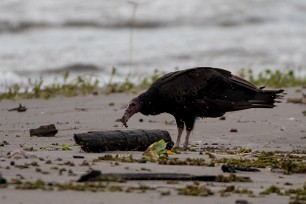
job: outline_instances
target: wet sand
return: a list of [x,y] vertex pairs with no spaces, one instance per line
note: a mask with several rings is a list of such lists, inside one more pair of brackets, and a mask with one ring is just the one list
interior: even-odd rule
[[[66,98],[56,98],[48,100],[32,99],[28,100],[0,101],[0,142],[5,141],[9,144],[0,147],[0,171],[3,177],[9,182],[16,178],[22,181],[35,181],[40,179],[46,182],[74,182],[90,168],[100,170],[104,173],[117,172],[137,173],[156,172],[171,172],[210,175],[229,174],[221,172],[221,164],[214,167],[164,165],[148,162],[144,164],[136,163],[125,163],[110,161],[97,162],[92,165],[92,160],[106,154],[132,155],[136,158],[141,158],[143,152],[127,151],[117,151],[101,153],[86,153],[80,150],[80,146],[74,146],[73,134],[97,130],[107,130],[126,129],[115,120],[120,118],[124,111],[123,107],[135,95],[129,94],[113,94],[107,95]],[[112,185],[120,185],[124,188],[141,184],[156,188],[142,193],[135,191],[129,193],[125,192],[100,192],[66,191],[16,190],[12,184],[0,190],[0,200],[1,204],[12,203],[120,203],[126,202],[133,203],[204,203],[236,203],[239,198],[251,203],[289,203],[289,197],[273,194],[264,196],[258,194],[273,184],[283,188],[299,188],[303,186],[305,181],[305,174],[284,175],[283,173],[272,172],[268,167],[258,172],[238,172],[237,176],[248,176],[254,181],[250,183],[226,183],[204,182],[215,194],[211,196],[205,197],[178,195],[175,189],[193,182],[180,182],[176,184],[169,184],[165,181],[131,181],[119,184],[111,182]],[[226,120],[212,119],[198,119],[191,137],[191,145],[201,149],[221,149],[238,150],[242,147],[260,151],[282,151],[298,153],[306,151],[306,118],[302,112],[306,110],[306,105],[289,103],[283,102],[273,109],[256,109],[230,113],[225,114]],[[144,116],[138,113],[128,123],[130,129],[160,129],[169,131],[174,142],[176,138],[176,126],[171,115],[163,114],[156,116]],[[59,131],[55,137],[30,137],[29,129],[53,123]],[[227,197],[221,197],[218,191],[229,185],[234,185],[240,188],[246,188],[253,191],[254,197],[238,194],[232,194]],[[7,153],[17,149],[35,150],[25,152],[37,158],[24,158],[20,159],[8,158]],[[187,151],[169,157],[188,158],[202,158],[209,161],[208,155],[200,155],[198,151]],[[26,112],[8,112],[8,109],[17,107],[19,103],[29,108]],[[301,93],[295,91],[300,88],[286,89],[287,97],[300,97]],[[252,158],[252,155],[230,155],[219,153],[216,157]],[[64,152],[61,148],[62,143],[71,146],[72,150]],[[23,169],[17,165],[29,164],[37,162]],[[72,155],[83,155],[84,159],[75,159]],[[91,167],[82,165],[85,160],[89,162]],[[168,196],[161,195],[164,191],[171,192]],[[229,132],[233,128],[237,129],[237,132]],[[60,175],[61,168],[65,168]],[[287,187],[286,183],[293,184]],[[306,89],[300,89],[306,93]]]

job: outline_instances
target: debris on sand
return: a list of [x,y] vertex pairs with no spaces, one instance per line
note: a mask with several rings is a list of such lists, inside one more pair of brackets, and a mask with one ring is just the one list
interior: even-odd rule
[[7,141],[3,140],[0,142],[0,146],[10,145],[9,144]]
[[287,99],[287,103],[297,103],[306,104],[306,94],[303,94],[301,98],[289,98]]
[[248,167],[237,167],[226,164],[223,164],[221,168],[223,172],[231,173],[235,173],[238,171],[255,172],[260,172],[260,170],[256,168]]
[[101,171],[97,170],[94,170],[90,171],[90,172],[83,175],[82,175],[78,181],[79,182],[83,182],[94,181],[98,179],[102,174]]
[[201,184],[197,182],[195,182],[191,185],[187,185],[186,187],[178,189],[178,194],[180,195],[197,196],[208,196],[213,195],[213,192],[205,185]]
[[52,124],[48,125],[40,126],[40,127],[36,129],[32,129],[28,130],[30,131],[30,136],[45,137],[52,137],[56,135],[58,131],[55,126],[54,124]]
[[7,183],[6,179],[2,176],[1,171],[0,174],[0,184],[6,184]]
[[15,111],[20,112],[24,112],[28,109],[26,107],[20,104],[19,105],[19,106],[15,108],[10,109],[7,111]]
[[169,180],[174,181],[172,180],[181,181],[199,181],[220,182],[252,182],[250,178],[251,177],[242,177],[231,174],[229,176],[217,175],[197,175],[185,173],[101,173],[101,171],[97,170],[92,170],[92,171],[81,176],[78,182],[97,181],[116,181],[139,180],[163,180],[161,181]]
[[13,150],[9,152],[8,152],[7,156],[8,154],[8,158],[16,159],[29,158],[37,158],[37,156],[26,152],[22,150],[16,149],[14,150]]
[[231,132],[237,132],[239,131],[235,128],[231,128],[230,131]]
[[78,159],[84,159],[85,157],[81,155],[73,155],[73,158]]
[[149,161],[154,161],[159,159],[160,158],[167,158],[168,156],[166,146],[167,148],[167,143],[162,139],[156,142],[155,142],[148,147],[143,154],[144,158]]

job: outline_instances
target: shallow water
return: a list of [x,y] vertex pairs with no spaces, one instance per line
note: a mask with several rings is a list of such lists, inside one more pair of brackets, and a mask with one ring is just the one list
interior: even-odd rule
[[138,1],[134,4],[121,0],[112,1],[100,0],[85,1],[67,0],[47,0],[43,1],[31,0],[1,0],[0,5],[0,69],[2,73],[0,80],[2,89],[13,83],[25,82],[30,77],[34,78],[42,76],[47,83],[60,76],[64,69],[76,74],[86,72],[86,74],[96,76],[104,81],[108,79],[112,67],[116,67],[121,74],[119,78],[124,79],[126,72],[135,75],[150,73],[155,69],[166,71],[172,71],[176,68],[185,68],[199,66],[208,66],[225,68],[237,73],[240,68],[252,68],[255,73],[267,68],[274,69],[296,69],[300,67],[306,71],[306,0],[284,0],[256,1],[230,0],[186,1],[182,0],[168,1],[159,0],[151,1],[146,0]]

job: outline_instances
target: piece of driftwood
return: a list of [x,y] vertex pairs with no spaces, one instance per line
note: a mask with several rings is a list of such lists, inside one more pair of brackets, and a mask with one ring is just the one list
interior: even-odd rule
[[55,126],[54,124],[49,124],[51,125],[40,126],[39,128],[35,129],[30,129],[30,136],[45,137],[52,137],[56,135],[58,131]]
[[223,172],[232,173],[236,173],[236,171],[240,171],[253,172],[260,172],[260,170],[256,168],[250,167],[237,167],[226,164],[223,164],[221,168]]
[[84,159],[85,157],[81,155],[73,155],[73,158],[78,159]]
[[167,149],[172,148],[174,144],[170,136],[169,132],[161,130],[146,130],[139,129],[135,130],[118,130],[100,131],[96,131],[85,133],[78,133],[74,134],[74,138],[76,143],[80,145],[83,150],[87,152],[98,152],[118,150],[127,151],[143,151],[147,149],[151,144],[158,141],[162,139],[167,143]]
[[[101,171],[95,170],[92,171],[82,176],[81,176],[78,182],[96,181],[111,180],[144,180],[169,180],[190,181],[205,181],[209,182],[218,181],[218,176],[216,175],[197,175],[182,173],[101,173]],[[242,182],[250,182],[250,178],[248,177],[239,177],[239,181]]]
[[28,109],[26,107],[21,105],[20,103],[19,106],[15,108],[10,109],[7,111],[15,111],[20,112],[24,112]]

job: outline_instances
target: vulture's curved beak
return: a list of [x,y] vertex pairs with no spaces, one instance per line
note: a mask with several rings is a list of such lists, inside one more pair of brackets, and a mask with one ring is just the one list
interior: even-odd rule
[[140,112],[141,106],[139,102],[138,98],[135,98],[131,100],[126,109],[124,114],[121,119],[121,121],[125,127],[129,127],[127,125],[127,121],[135,114],[138,112]]

